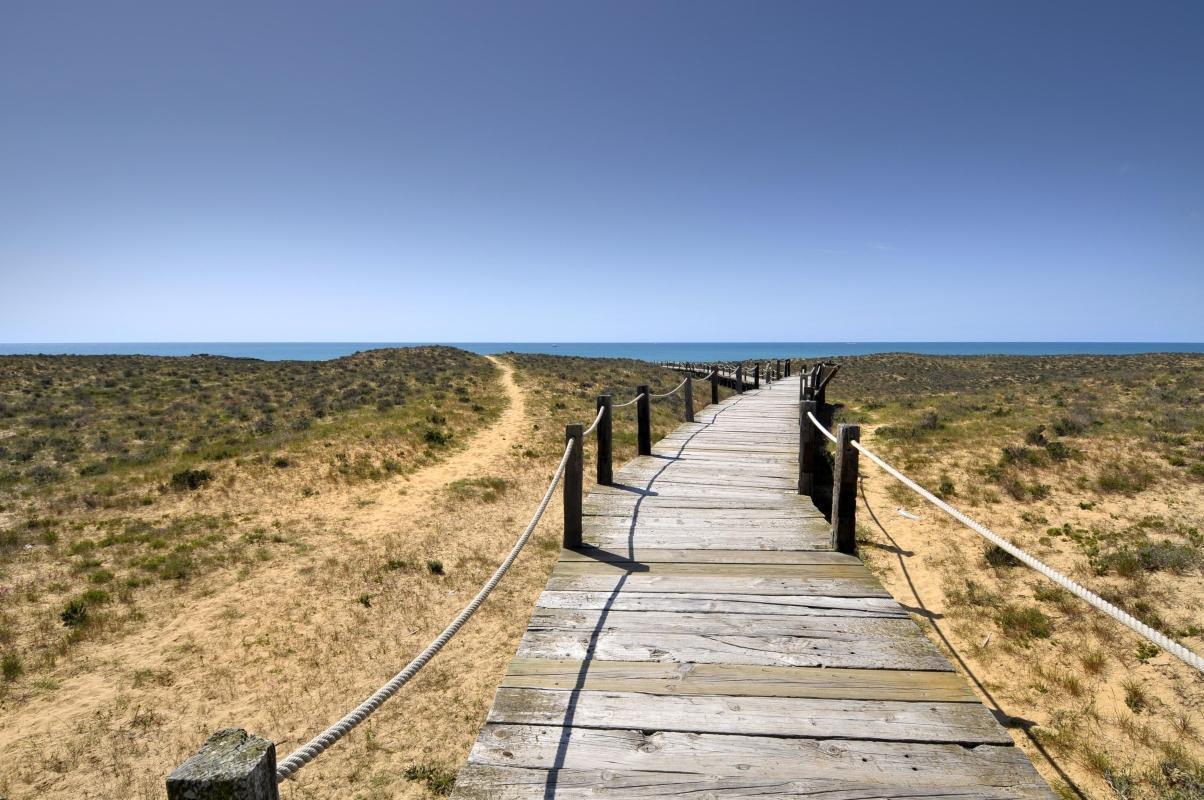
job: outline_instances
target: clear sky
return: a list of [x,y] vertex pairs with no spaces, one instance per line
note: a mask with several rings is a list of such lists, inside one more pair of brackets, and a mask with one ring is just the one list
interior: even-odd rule
[[574,2],[73,2],[0,0],[0,341],[304,340],[581,341],[795,340],[1204,340],[1204,4],[1197,2]]

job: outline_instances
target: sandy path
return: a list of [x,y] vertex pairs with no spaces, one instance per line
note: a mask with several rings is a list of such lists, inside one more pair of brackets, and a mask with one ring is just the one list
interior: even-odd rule
[[[130,676],[136,671],[164,670],[178,676],[173,689],[142,692],[147,701],[192,705],[193,696],[206,696],[213,669],[237,669],[239,655],[222,644],[253,636],[279,617],[280,606],[253,602],[265,594],[288,594],[288,605],[320,617],[324,599],[317,595],[303,566],[345,554],[347,537],[367,541],[399,529],[399,521],[429,510],[443,486],[455,480],[504,471],[503,464],[525,427],[526,406],[510,365],[490,357],[500,371],[498,378],[509,404],[495,423],[477,433],[464,449],[412,475],[383,482],[366,493],[362,487],[329,493],[318,515],[339,523],[340,536],[314,536],[305,559],[285,558],[265,564],[254,573],[254,589],[235,582],[232,575],[219,576],[200,590],[194,586],[184,608],[177,598],[143,606],[148,621],[143,629],[114,640],[84,644],[54,672],[55,689],[16,708],[7,709],[0,722],[0,763],[42,750],[48,743],[87,738],[91,721],[105,717],[108,709],[121,706],[121,696],[130,690]],[[245,618],[230,620],[230,608],[243,597],[249,610]],[[33,781],[43,791],[50,789],[57,795],[64,787],[59,781]],[[191,651],[205,654],[193,661],[180,655]],[[7,775],[0,769],[0,798]],[[315,508],[308,506],[304,514],[312,521]]]
[[467,448],[441,462],[402,479],[405,491],[399,494],[394,484],[380,492],[370,507],[348,511],[354,518],[354,534],[368,539],[395,528],[398,520],[422,510],[431,505],[439,491],[450,482],[496,472],[523,431],[526,412],[524,396],[514,379],[513,367],[495,357],[487,356],[500,370],[500,383],[509,402],[497,422],[475,436]]

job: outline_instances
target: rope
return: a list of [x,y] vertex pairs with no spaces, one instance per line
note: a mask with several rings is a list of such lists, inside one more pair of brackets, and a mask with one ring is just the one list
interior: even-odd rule
[[612,405],[612,408],[621,408],[632,405],[645,396],[642,392],[632,399],[624,403],[620,404],[616,404]]
[[715,373],[715,370],[713,370],[706,375],[702,377],[694,377],[688,378],[691,380],[698,381],[702,381],[710,379]]
[[289,777],[330,747],[374,712],[425,666],[476,612],[512,565],[533,533],[548,505],[555,489],[563,476],[574,444],[570,441],[547,489],[533,517],[505,559],[478,593],[445,630],[402,670],[355,709],[325,731],[297,750],[277,766],[276,775],[278,783]]
[[808,412],[807,415],[817,429],[833,443],[837,443],[837,437],[830,432],[827,428],[823,426],[815,416],[813,412]]
[[[1204,658],[1159,632],[1050,567],[934,495],[896,469],[855,440],[851,444],[878,466],[928,501],[991,542],[1084,601],[1180,659],[1204,674]],[[835,443],[835,439],[809,412],[808,416],[819,429]]]
[[592,424],[588,428],[583,431],[582,436],[584,437],[589,435],[595,431],[599,424],[603,416],[606,407],[600,407],[596,417]]
[[691,379],[687,377],[673,389],[665,393],[659,394],[650,394],[651,399],[656,399],[665,398],[675,394]]

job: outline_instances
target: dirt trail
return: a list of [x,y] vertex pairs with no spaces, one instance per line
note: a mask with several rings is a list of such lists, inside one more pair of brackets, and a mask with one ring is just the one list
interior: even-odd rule
[[[205,716],[219,697],[224,711],[244,714],[252,721],[254,697],[234,699],[247,684],[239,671],[251,659],[248,643],[265,636],[264,631],[304,619],[320,630],[324,626],[330,599],[315,585],[313,567],[347,556],[351,539],[366,543],[404,528],[404,521],[428,511],[448,482],[488,474],[506,474],[505,463],[526,424],[526,405],[510,364],[490,357],[500,371],[498,381],[509,402],[498,420],[472,437],[466,448],[421,471],[365,488],[332,489],[321,498],[322,504],[293,510],[294,519],[325,520],[337,525],[337,532],[308,536],[304,558],[281,557],[255,569],[252,580],[245,583],[230,570],[199,586],[190,586],[186,603],[168,596],[141,606],[147,620],[140,630],[112,640],[82,643],[52,674],[57,688],[5,712],[0,720],[0,761],[15,767],[18,758],[44,758],[50,746],[62,747],[67,759],[87,761],[97,736],[114,730],[115,710],[127,707],[131,688],[137,689],[138,701],[154,708],[171,708],[173,733],[199,743],[189,728],[202,729],[212,723]],[[0,797],[6,796],[5,787],[31,789],[34,796],[67,794],[79,774],[37,775],[0,770]],[[170,683],[138,687],[137,673],[174,675]],[[93,770],[77,761],[75,769]],[[215,686],[214,678],[222,679],[226,686]],[[155,756],[142,751],[137,757]]]
[[523,431],[526,413],[524,396],[514,379],[513,368],[496,357],[487,356],[501,371],[500,382],[509,402],[498,421],[475,437],[466,449],[441,462],[416,473],[404,480],[405,494],[399,494],[394,485],[380,492],[370,507],[348,511],[354,516],[354,531],[357,536],[370,538],[384,531],[396,528],[397,520],[421,510],[432,502],[436,494],[449,483],[491,472],[505,459]]

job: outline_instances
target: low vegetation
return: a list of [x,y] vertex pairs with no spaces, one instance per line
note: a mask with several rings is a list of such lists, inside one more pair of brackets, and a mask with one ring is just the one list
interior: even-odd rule
[[[938,357],[892,354],[847,359],[828,392],[839,421],[859,421],[866,441],[896,465],[994,529],[1146,623],[1198,652],[1204,652],[1204,396],[1204,356],[1164,354],[1117,357]],[[938,614],[932,624],[985,689],[989,700],[1024,721],[1013,728],[1018,742],[1064,796],[1177,799],[1200,797],[1204,745],[1194,720],[1204,706],[1204,685],[1194,671],[1134,635],[936,511],[889,477],[863,466],[865,497],[882,525],[861,524],[865,539],[916,554],[902,557],[867,545],[862,551],[903,603],[910,598]],[[912,522],[890,512],[897,507],[921,519]]]
[[365,352],[327,362],[276,362],[204,356],[186,358],[33,356],[0,356],[0,597],[0,651],[5,665],[0,700],[18,702],[36,691],[36,681],[85,639],[117,636],[146,624],[142,599],[216,571],[234,569],[247,573],[258,564],[306,546],[295,526],[287,527],[247,496],[314,498],[327,488],[407,474],[436,461],[457,442],[497,417],[503,401],[490,387],[496,369],[485,359],[448,347]]
[[[0,358],[0,472],[0,718],[0,798],[161,796],[163,776],[217,727],[235,724],[276,739],[280,756],[345,712],[442,630],[500,562],[531,514],[563,449],[564,424],[592,421],[596,394],[609,389],[622,402],[643,382],[665,392],[680,380],[676,374],[639,361],[510,356],[526,407],[509,406],[499,370],[485,359],[445,347],[371,352],[318,364],[223,359]],[[287,784],[294,798],[432,798],[448,793],[559,549],[559,508],[555,502],[527,549],[481,611],[395,702]],[[616,412],[616,461],[635,453],[634,407]],[[655,436],[663,436],[683,412],[677,398],[654,403]]]

